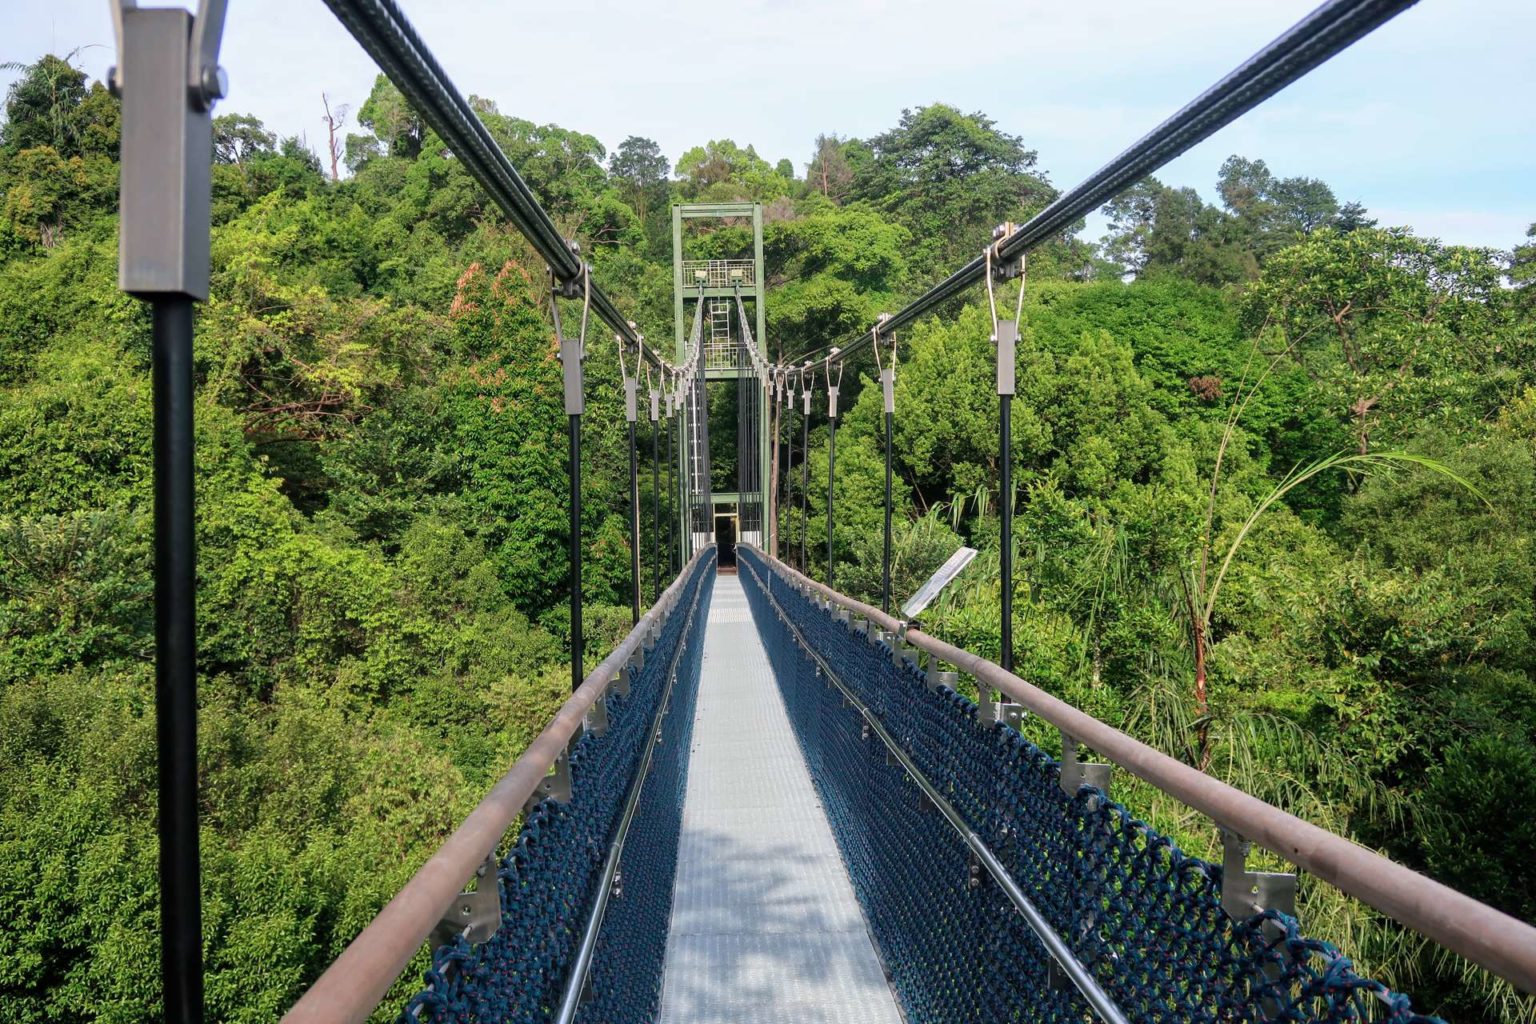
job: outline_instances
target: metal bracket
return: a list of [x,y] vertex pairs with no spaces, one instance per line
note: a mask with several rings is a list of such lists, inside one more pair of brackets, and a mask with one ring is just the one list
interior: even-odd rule
[[119,288],[136,296],[179,295],[205,301],[208,295],[210,252],[212,135],[211,107],[227,91],[224,76],[217,63],[225,10],[224,0],[202,0],[196,17],[181,8],[140,8],[131,0],[115,0],[111,5],[119,62],[107,75],[113,90],[122,99],[122,140],[120,170]]
[[884,403],[884,412],[893,414],[895,410],[894,399],[894,377],[895,371],[894,367],[886,366],[881,369],[880,374]]
[[650,419],[653,424],[658,421],[660,413],[660,402],[661,394],[659,390],[652,388],[649,393],[650,403]]
[[568,803],[572,795],[572,785],[568,753],[562,753],[553,764],[553,772],[542,778],[524,805],[525,816],[543,799],[552,799],[559,803]]
[[993,339],[997,346],[996,369],[997,395],[1015,395],[1016,379],[1018,325],[1014,320],[998,320],[996,333]]
[[954,690],[958,689],[959,676],[957,671],[947,670],[936,671],[929,671],[930,685],[934,687],[944,686]]
[[475,890],[459,893],[432,931],[430,942],[433,949],[452,943],[462,934],[471,943],[483,942],[493,936],[500,927],[502,915],[501,897],[498,874],[498,862],[493,850],[476,871],[477,886]]
[[567,415],[580,415],[584,413],[583,340],[579,337],[573,338],[561,329],[559,340],[559,357],[562,367],[564,406]]
[[[985,724],[997,721],[997,715],[996,702],[993,696],[993,688],[981,680],[977,680],[977,693],[976,700],[978,721]],[[958,682],[958,677],[956,673],[956,682]]]
[[1017,231],[1018,225],[1011,222],[1005,222],[995,227],[992,236],[994,241],[993,256],[990,262],[993,281],[1006,281],[1016,279],[1023,273],[1024,265],[1023,257],[1008,261],[1003,261],[996,246]]
[[601,736],[608,730],[609,720],[607,704],[607,695],[605,691],[592,705],[588,710],[584,719],[584,726],[585,732],[597,736]]
[[983,885],[987,876],[984,866],[975,852],[971,850],[968,855],[968,861],[966,885],[968,890],[975,891],[980,889]]
[[994,704],[995,714],[995,720],[1015,730],[1021,731],[1026,712],[1022,705],[1005,700],[1000,700]]
[[626,420],[630,423],[636,423],[638,416],[638,391],[639,383],[638,378],[631,378],[624,379],[626,410]]
[[829,385],[828,390],[828,413],[829,419],[836,420],[838,415],[838,405],[839,387]]
[[559,297],[570,299],[583,299],[586,288],[586,282],[590,279],[591,267],[580,260],[581,248],[579,242],[571,239],[565,239],[565,244],[569,251],[577,258],[580,270],[570,278],[562,278],[556,273],[553,292]]
[[1082,785],[1090,785],[1108,794],[1112,776],[1112,764],[1079,762],[1077,755],[1078,739],[1061,730],[1062,756],[1060,770],[1060,786],[1070,796],[1075,797]]
[[1245,863],[1252,844],[1227,828],[1220,828],[1223,851],[1223,867],[1220,904],[1229,916],[1241,920],[1269,910],[1276,910],[1294,917],[1298,877],[1294,873],[1249,871]]

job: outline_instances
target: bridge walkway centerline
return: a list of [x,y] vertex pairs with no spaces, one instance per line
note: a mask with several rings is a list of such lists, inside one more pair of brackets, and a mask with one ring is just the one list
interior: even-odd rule
[[664,1024],[811,1022],[818,1024],[900,1024],[902,1019],[793,729],[738,575],[722,575],[716,578],[708,619],[692,738],[659,1019]]

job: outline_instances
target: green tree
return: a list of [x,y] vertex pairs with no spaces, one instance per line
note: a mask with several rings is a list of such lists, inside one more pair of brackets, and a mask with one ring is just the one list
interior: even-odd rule
[[1055,191],[1035,169],[1038,153],[1025,147],[1021,138],[997,130],[994,121],[979,112],[967,115],[944,103],[904,110],[898,126],[869,140],[870,158],[856,167],[851,188],[852,197],[868,201],[909,228],[926,257],[927,267],[946,267],[981,251],[998,222],[1023,219],[1055,197]]
[[1254,331],[1274,330],[1272,344],[1334,395],[1335,408],[1349,417],[1359,453],[1369,452],[1372,431],[1382,423],[1408,422],[1454,391],[1469,386],[1468,376],[1492,371],[1502,360],[1489,315],[1499,276],[1498,262],[1491,252],[1420,239],[1401,229],[1361,229],[1346,233],[1328,228],[1273,256],[1248,300],[1248,317]]
[[420,153],[426,137],[426,129],[424,123],[411,105],[383,73],[377,75],[372,89],[357,113],[357,124],[370,130],[388,155],[413,159]]

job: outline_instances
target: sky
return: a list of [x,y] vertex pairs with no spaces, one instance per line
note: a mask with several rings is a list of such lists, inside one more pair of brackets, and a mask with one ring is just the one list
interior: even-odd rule
[[[599,0],[399,0],[460,91],[494,99],[503,113],[588,132],[612,149],[628,135],[652,137],[672,160],[689,147],[719,137],[754,146],[771,163],[787,156],[802,176],[817,134],[868,137],[896,125],[903,109],[940,102],[984,113],[1039,153],[1039,166],[1059,189],[1072,187],[1316,6],[1313,0],[751,0],[664,0],[646,5]],[[1305,175],[1327,181],[1341,201],[1359,200],[1381,221],[1461,244],[1511,248],[1536,218],[1536,69],[1528,44],[1536,35],[1536,2],[1527,0],[1424,0],[1384,27],[1164,168],[1158,176],[1169,185],[1194,187],[1211,202],[1219,164],[1231,154],[1264,159],[1279,176]],[[221,59],[232,85],[218,112],[252,112],[280,135],[303,134],[315,149],[323,147],[322,94],[356,109],[367,96],[376,68],[319,0],[230,0]],[[0,0],[0,64],[78,49],[79,66],[98,79],[114,58],[108,0]],[[1105,219],[1094,216],[1085,237],[1098,238]],[[0,88],[16,76],[0,70]]]

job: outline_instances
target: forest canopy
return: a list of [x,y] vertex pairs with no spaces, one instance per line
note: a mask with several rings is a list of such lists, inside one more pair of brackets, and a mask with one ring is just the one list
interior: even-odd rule
[[[984,296],[959,303],[898,336],[894,590],[906,595],[960,543],[983,553],[931,614],[933,631],[987,658],[1000,656],[999,551],[1017,549],[1013,632],[1018,672],[1046,690],[1230,782],[1527,920],[1536,917],[1530,814],[1536,792],[1536,227],[1505,251],[1465,247],[1382,223],[1317,179],[1233,155],[1209,198],[1147,178],[1109,204],[1101,243],[1069,233],[1030,257],[1012,427],[1016,493],[998,495],[993,347]],[[381,75],[332,161],[238,111],[214,119],[212,298],[199,312],[196,348],[204,891],[209,1016],[253,1023],[281,1013],[440,842],[559,706],[568,679],[564,416],[542,264],[434,134]],[[44,55],[8,90],[0,129],[0,999],[16,1022],[158,1020],[148,316],[116,287],[117,101],[66,59]],[[671,156],[640,135],[609,149],[592,134],[522,119],[481,97],[472,106],[618,304],[654,339],[671,332],[671,205],[745,200],[764,204],[770,351],[789,356],[860,331],[1057,196],[1043,155],[985,115],[934,102],[868,139],[816,134],[797,163],[718,137]],[[630,628],[627,452],[616,353],[599,343],[589,358],[583,595],[592,664]],[[1429,1011],[1460,1021],[1531,1020],[1531,1003],[1320,886],[1303,885],[1308,926]],[[839,588],[879,603],[882,411],[872,363],[848,368],[838,440],[834,550]],[[782,453],[781,552],[825,573],[826,427]],[[1210,825],[1135,785],[1121,799],[1198,854],[1215,849]],[[736,255],[742,228],[728,224],[689,241],[703,255]],[[645,516],[642,578],[669,579]],[[1000,538],[998,503],[1012,500],[1015,536]]]

